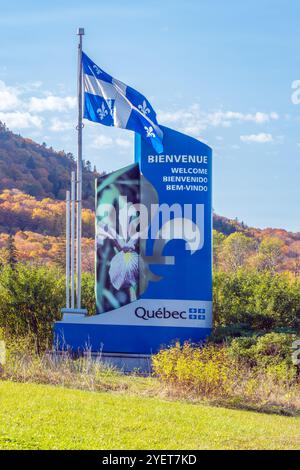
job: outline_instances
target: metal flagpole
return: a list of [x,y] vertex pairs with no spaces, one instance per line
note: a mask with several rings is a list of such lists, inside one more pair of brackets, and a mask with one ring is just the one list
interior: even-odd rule
[[66,194],[66,308],[68,309],[70,306],[70,191],[67,191]]
[[78,51],[78,123],[77,127],[78,135],[78,145],[77,168],[77,215],[76,238],[77,245],[76,246],[76,264],[77,284],[76,288],[77,296],[77,309],[81,309],[81,245],[82,223],[81,217],[82,201],[82,131],[83,127],[82,116],[82,81],[83,77],[82,70],[82,40],[84,33],[84,28],[78,28],[77,35],[79,36]]
[[74,170],[71,174],[71,309],[74,309],[75,305],[75,198],[75,185],[76,181],[75,178],[75,174]]

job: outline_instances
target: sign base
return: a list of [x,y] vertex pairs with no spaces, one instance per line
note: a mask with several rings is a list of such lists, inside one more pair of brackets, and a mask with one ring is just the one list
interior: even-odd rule
[[150,355],[132,354],[108,353],[103,353],[95,355],[95,359],[99,358],[100,362],[106,365],[116,368],[120,370],[124,373],[130,373],[135,372],[144,375],[150,375],[152,371],[152,363]]
[[[136,318],[135,323],[127,321],[127,316],[132,316],[132,311],[135,305],[139,305],[142,300],[131,305],[131,307],[125,306],[117,312],[111,312],[90,316],[68,313],[64,314],[62,321],[55,322],[54,327],[54,343],[57,350],[64,351],[69,350],[76,354],[87,352],[112,354],[110,353],[124,354],[151,355],[156,353],[162,348],[170,346],[179,340],[182,345],[184,341],[190,341],[191,343],[198,344],[206,340],[211,332],[211,326],[209,321],[203,320],[183,319],[179,325],[181,326],[175,326],[178,320],[167,320],[166,326],[161,326],[158,322],[161,319],[151,319],[147,320]],[[111,324],[111,316],[118,315],[118,320],[119,324]],[[195,328],[194,324],[202,323],[202,327]]]

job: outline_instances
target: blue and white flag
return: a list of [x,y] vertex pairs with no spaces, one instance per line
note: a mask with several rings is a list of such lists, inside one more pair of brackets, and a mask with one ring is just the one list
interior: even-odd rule
[[108,126],[113,126],[134,131],[140,134],[146,141],[150,141],[156,152],[162,153],[163,149],[162,141],[163,137],[163,133],[157,122],[156,114],[149,102],[143,95],[120,81],[115,79],[100,68],[84,53],[82,53],[84,92],[84,118]]

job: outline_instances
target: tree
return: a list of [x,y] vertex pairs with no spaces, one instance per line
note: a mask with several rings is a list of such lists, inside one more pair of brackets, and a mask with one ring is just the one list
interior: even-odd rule
[[218,230],[213,230],[213,260],[214,266],[217,270],[220,267],[222,256],[221,257],[224,242],[226,238],[225,235],[220,232],[216,231]]
[[66,156],[69,160],[73,162],[74,160],[75,162],[75,158],[74,155],[70,152],[69,151],[66,155]]
[[13,269],[14,269],[18,261],[18,253],[15,244],[14,236],[13,234],[9,234],[7,242],[7,264]]
[[26,167],[29,169],[35,169],[36,167],[35,161],[34,160],[32,156],[30,156],[26,162]]
[[279,265],[282,260],[283,256],[283,250],[284,244],[282,240],[278,238],[274,237],[267,237],[263,239],[259,247],[258,254],[256,262],[256,266],[258,270],[263,271],[265,270],[273,272],[277,271]]
[[57,237],[57,243],[55,247],[55,264],[61,268],[63,272],[65,271],[66,267],[66,238],[65,233],[62,237]]
[[296,277],[300,276],[300,258],[299,256],[295,256],[292,262],[292,271],[295,277]]
[[255,242],[254,240],[239,232],[236,232],[229,235],[225,240],[223,244],[222,256],[223,258],[223,263],[226,269],[230,271],[234,271],[245,264],[248,259],[255,248]]
[[85,163],[85,169],[89,172],[93,171],[92,170],[92,166],[90,161],[88,159]]

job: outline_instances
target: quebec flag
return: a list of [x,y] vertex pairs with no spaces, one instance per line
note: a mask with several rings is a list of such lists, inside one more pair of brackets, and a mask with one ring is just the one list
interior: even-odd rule
[[157,153],[163,153],[163,148],[162,141],[163,137],[163,133],[157,122],[156,114],[149,102],[143,95],[120,81],[115,79],[100,68],[84,53],[82,53],[83,74],[84,88],[84,118],[108,126],[113,126],[134,131],[140,134],[146,141],[150,142]]

